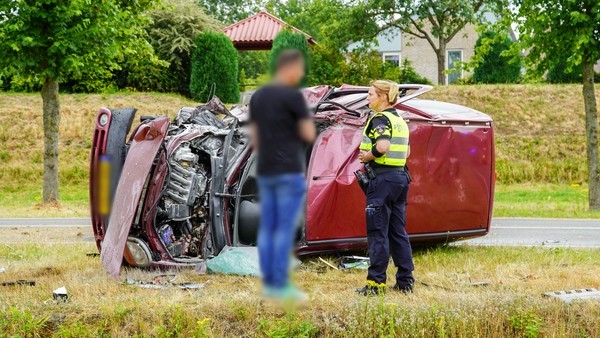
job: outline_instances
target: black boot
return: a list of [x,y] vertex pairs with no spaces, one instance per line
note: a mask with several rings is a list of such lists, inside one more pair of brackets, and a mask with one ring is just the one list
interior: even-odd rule
[[405,294],[412,293],[413,291],[413,284],[403,285],[396,283],[392,288],[392,290],[400,292]]

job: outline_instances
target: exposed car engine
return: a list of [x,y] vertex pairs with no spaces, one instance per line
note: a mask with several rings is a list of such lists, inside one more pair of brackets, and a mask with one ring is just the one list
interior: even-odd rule
[[208,223],[209,219],[209,189],[211,181],[211,156],[217,156],[222,150],[225,136],[229,133],[229,127],[224,121],[215,116],[215,112],[199,108],[182,108],[175,119],[167,138],[181,137],[184,133],[190,135],[188,140],[180,143],[167,159],[168,174],[165,180],[164,188],[157,206],[157,215],[155,225],[158,235],[173,259],[205,258],[212,253],[211,242]]
[[200,255],[201,243],[206,225],[204,221],[206,217],[206,201],[203,201],[209,180],[210,172],[206,170],[204,164],[199,162],[199,156],[192,151],[189,143],[184,143],[176,149],[168,162],[169,172],[164,192],[158,207],[159,213],[158,219],[161,225],[157,227],[158,234],[171,255],[175,257],[185,256],[190,257],[196,257]]

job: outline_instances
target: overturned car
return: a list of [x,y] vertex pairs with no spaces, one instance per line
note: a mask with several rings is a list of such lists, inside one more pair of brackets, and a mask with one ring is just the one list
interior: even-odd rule
[[[224,246],[255,246],[259,220],[255,157],[247,139],[247,106],[236,106],[230,111],[216,98],[207,104],[194,108],[181,108],[172,122],[168,117],[142,116],[140,124],[130,131],[136,111],[130,108],[110,110],[102,107],[97,117],[92,144],[90,170],[90,193],[93,230],[103,265],[116,278],[123,262],[133,267],[161,267],[193,265],[217,255]],[[400,85],[402,94],[395,107],[409,125],[411,153],[408,163],[413,181],[410,188],[407,212],[407,229],[413,242],[442,242],[488,234],[491,220],[495,178],[494,133],[491,117],[460,105],[414,98],[433,88],[421,85]],[[297,249],[299,254],[360,250],[366,248],[365,197],[353,173],[362,167],[357,159],[362,130],[370,114],[366,100],[368,87],[344,85],[340,87],[321,86],[304,89],[305,98],[314,111],[319,134],[317,141],[306,150],[308,166],[306,176],[308,186],[306,214],[298,226]]]

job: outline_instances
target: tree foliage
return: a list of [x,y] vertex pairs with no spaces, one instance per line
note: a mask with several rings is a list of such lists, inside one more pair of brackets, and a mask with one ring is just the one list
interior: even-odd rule
[[536,72],[541,75],[558,63],[565,63],[566,68],[576,68],[584,62],[595,63],[600,57],[600,31],[598,24],[600,20],[600,3],[593,0],[514,0],[514,5],[518,10],[504,14],[505,19],[503,23],[507,25],[514,23],[519,24],[520,38],[520,44],[514,48],[528,48],[525,60],[529,71]]
[[345,82],[345,74],[346,60],[343,53],[332,48],[329,48],[323,44],[318,44],[310,48],[309,52],[310,68],[311,70],[307,77],[308,85],[312,86],[324,84],[339,86]]
[[133,58],[143,56],[151,47],[145,43],[143,26],[148,22],[145,11],[153,5],[153,0],[124,1],[54,0],[36,1],[30,0],[0,2],[0,69],[4,69],[5,73],[15,74],[23,78],[37,77],[42,84],[44,135],[44,181],[43,198],[46,203],[58,200],[58,134],[60,118],[60,107],[58,99],[59,83],[69,77],[80,78],[86,74],[101,73],[105,71],[119,68],[119,62],[127,56]]
[[240,21],[250,16],[259,12],[265,6],[265,1],[261,0],[199,0],[198,3],[209,13],[218,20],[226,24],[232,24],[238,21]]
[[396,80],[398,83],[411,84],[427,84],[431,85],[432,84],[430,80],[424,77],[417,73],[408,59],[404,59],[402,63],[402,67],[398,79]]
[[556,84],[561,83],[582,83],[582,77],[581,64],[573,66],[568,64],[567,59],[568,58],[562,57],[560,59],[555,61],[551,66],[549,66],[546,78],[548,82]]
[[514,22],[519,23],[521,35],[521,44],[516,48],[527,49],[526,63],[531,71],[540,75],[554,67],[559,67],[561,62],[566,59],[566,70],[574,70],[579,66],[579,71],[582,75],[582,90],[585,110],[589,193],[589,205],[591,210],[600,210],[600,165],[598,155],[598,124],[596,96],[594,86],[594,74],[593,67],[600,58],[600,3],[596,0],[514,0],[515,11],[505,13],[504,25]]
[[0,55],[0,64],[23,76],[32,75],[63,80],[70,75],[78,76],[87,71],[114,69],[119,68],[119,63],[126,55],[134,57],[148,50],[144,39],[145,33],[142,27],[150,21],[144,13],[153,4],[154,0],[122,1],[104,1],[100,2],[81,0],[66,1],[56,0],[45,1],[4,1],[0,6]]
[[192,58],[192,68],[190,84],[190,92],[193,99],[204,102],[210,99],[211,94],[218,96],[223,102],[233,103],[239,101],[238,77],[238,54],[231,41],[225,34],[212,32],[205,32],[197,37],[195,42],[196,48],[193,53]]
[[320,44],[323,44],[333,49],[340,50],[345,49],[350,41],[354,41],[362,36],[361,30],[355,29],[346,29],[345,24],[352,14],[352,7],[348,6],[347,1],[341,0],[297,0],[279,1],[271,0],[265,5],[268,10],[289,24],[310,35]]
[[414,38],[426,40],[436,54],[438,63],[438,84],[445,84],[446,47],[467,24],[476,24],[486,21],[485,12],[496,12],[504,5],[507,0],[494,0],[490,1],[476,0],[401,0],[394,1],[386,0],[356,0],[357,4],[354,8],[353,20],[349,24],[348,30],[352,27],[360,27],[366,38],[375,36],[380,32],[391,27],[395,27]]
[[[288,30],[283,30],[277,34],[273,42],[273,45],[269,56],[270,70],[273,75],[275,71],[277,58],[281,52],[290,49],[297,49],[303,53],[305,61],[305,69],[307,76],[309,73],[309,58],[307,40],[306,35]],[[302,85],[306,85],[306,80],[305,80]]]
[[239,51],[239,67],[240,73],[244,70],[244,75],[248,78],[255,78],[261,75],[268,74],[269,70],[269,51]]
[[194,41],[198,35],[207,30],[219,30],[220,24],[213,18],[205,14],[201,7],[193,0],[162,0],[164,5],[149,12],[152,22],[145,27],[148,37],[148,41],[152,46],[160,62],[155,62],[148,59],[129,59],[124,62],[122,69],[116,72],[117,87],[144,91],[176,92],[189,97],[189,88],[191,68],[191,55],[195,46]]
[[511,56],[506,54],[514,43],[506,34],[490,31],[485,31],[478,39],[475,46],[475,55],[481,60],[474,69],[473,80],[476,83],[485,83],[489,84],[496,83],[516,83],[519,79],[521,75],[521,65],[520,58],[515,59]]
[[308,78],[309,85],[313,86],[323,84],[333,85],[338,86],[344,83],[359,85],[368,85],[372,80],[381,79],[386,79],[402,83],[412,83],[429,84],[429,81],[418,74],[411,65],[409,61],[405,59],[401,67],[388,63],[384,62],[381,56],[377,51],[365,49],[359,49],[347,54],[318,45],[311,48],[310,53],[311,67],[311,71]]

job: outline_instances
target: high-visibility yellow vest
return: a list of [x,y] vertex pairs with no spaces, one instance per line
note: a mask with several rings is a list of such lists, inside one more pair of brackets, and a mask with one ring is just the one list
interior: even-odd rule
[[384,111],[375,113],[368,121],[364,130],[362,140],[359,148],[363,151],[370,151],[373,146],[371,139],[368,134],[371,126],[372,119],[376,117],[383,116],[387,117],[391,124],[391,130],[390,147],[387,153],[373,161],[376,163],[388,166],[405,166],[408,153],[409,141],[409,129],[404,119],[390,112]]

